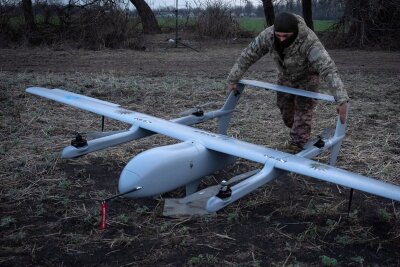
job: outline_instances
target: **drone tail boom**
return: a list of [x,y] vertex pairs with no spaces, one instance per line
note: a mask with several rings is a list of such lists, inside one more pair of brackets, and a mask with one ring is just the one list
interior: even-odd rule
[[132,128],[126,131],[120,132],[107,136],[87,141],[87,145],[82,147],[75,147],[71,145],[64,148],[62,152],[62,158],[74,158],[78,157],[97,151],[110,147],[119,145],[125,143],[148,136],[155,134],[156,133],[141,128],[134,125]]
[[319,163],[305,158],[293,155],[289,157],[278,159],[269,159],[266,163],[264,168],[259,172],[236,185],[231,188],[232,193],[228,198],[222,199],[216,196],[210,198],[207,203],[206,208],[208,212],[214,212],[226,206],[252,192],[256,189],[277,178],[287,171],[334,183],[390,199],[400,201],[400,186],[388,183],[382,181],[357,174],[328,165]]

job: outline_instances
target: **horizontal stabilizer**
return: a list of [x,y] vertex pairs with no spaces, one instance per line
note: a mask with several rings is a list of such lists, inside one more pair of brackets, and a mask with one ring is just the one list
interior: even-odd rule
[[322,100],[330,102],[335,102],[335,100],[333,96],[305,90],[293,88],[281,85],[274,84],[263,82],[251,80],[240,80],[239,83],[246,85],[260,88],[270,90],[297,95],[314,99],[318,100]]

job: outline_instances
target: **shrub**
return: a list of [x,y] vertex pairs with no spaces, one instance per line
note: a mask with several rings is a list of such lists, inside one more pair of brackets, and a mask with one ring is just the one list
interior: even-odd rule
[[26,42],[30,45],[38,45],[61,46],[66,44],[78,48],[96,49],[109,48],[122,48],[141,49],[143,40],[139,19],[133,16],[131,12],[123,10],[116,3],[102,4],[99,2],[94,2],[90,5],[82,6],[58,4],[49,4],[46,2],[39,2],[34,6],[35,12],[35,26],[33,30],[27,31],[25,27],[23,13],[21,7],[13,2],[13,0],[0,0],[0,46],[10,46],[10,44],[22,44]]
[[195,24],[196,31],[198,32],[199,36],[203,37],[205,36],[215,38],[226,38],[237,37],[240,32],[240,28],[238,22],[231,16],[229,7],[220,1],[207,1],[205,10],[200,13]]

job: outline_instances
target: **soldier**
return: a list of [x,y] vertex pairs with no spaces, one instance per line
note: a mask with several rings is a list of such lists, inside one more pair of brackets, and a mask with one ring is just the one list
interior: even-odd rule
[[[284,12],[277,16],[273,25],[267,28],[263,31],[244,49],[229,73],[227,80],[229,90],[236,91],[236,84],[241,78],[248,68],[263,56],[267,54],[271,55],[277,66],[278,70],[278,84],[311,91],[317,91],[320,77],[326,81],[338,105],[336,110],[340,115],[341,124],[345,123],[345,119],[349,98],[337,71],[335,64],[313,31],[307,27],[304,21],[300,16]],[[294,153],[299,152],[309,139],[311,131],[311,125],[313,110],[315,105],[315,101],[309,98],[278,92],[277,95],[277,105],[279,108],[285,125],[290,128],[290,139],[287,143],[287,150]]]

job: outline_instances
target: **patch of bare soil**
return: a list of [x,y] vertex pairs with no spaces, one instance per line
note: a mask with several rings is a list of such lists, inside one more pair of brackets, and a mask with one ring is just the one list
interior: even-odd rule
[[[0,222],[0,266],[310,266],[400,266],[400,220],[399,203],[356,191],[350,213],[347,213],[349,189],[294,174],[285,175],[213,215],[201,217],[171,218],[162,216],[164,198],[182,196],[185,191],[181,188],[154,199],[131,200],[118,198],[108,204],[108,229],[100,230],[100,200],[117,193],[119,173],[128,161],[137,154],[150,148],[177,142],[158,135],[72,160],[61,159],[60,152],[77,131],[84,132],[100,130],[101,120],[98,116],[26,94],[24,90],[29,86],[61,88],[120,104],[126,108],[170,119],[185,109],[208,102],[207,110],[222,106],[226,96],[225,78],[236,58],[249,40],[242,40],[235,43],[193,44],[201,48],[201,53],[185,48],[169,48],[165,45],[155,46],[153,42],[146,51],[110,50],[100,51],[33,49],[0,49],[0,177],[1,181]],[[400,79],[400,54],[393,52],[335,50],[329,51],[337,64],[352,101],[348,130],[337,165],[347,170],[400,185]],[[275,93],[249,90],[243,95],[228,134],[243,140],[280,149],[288,135],[275,104]],[[240,159],[236,164],[207,177],[200,186],[204,187],[260,166]],[[314,135],[335,124],[335,107],[321,103],[315,109]],[[250,69],[245,78],[274,82],[276,78],[275,68],[267,56]],[[106,118],[106,130],[124,129],[130,126]],[[199,128],[216,131],[216,123],[207,123]],[[317,159],[325,163],[329,156],[323,155]]]

